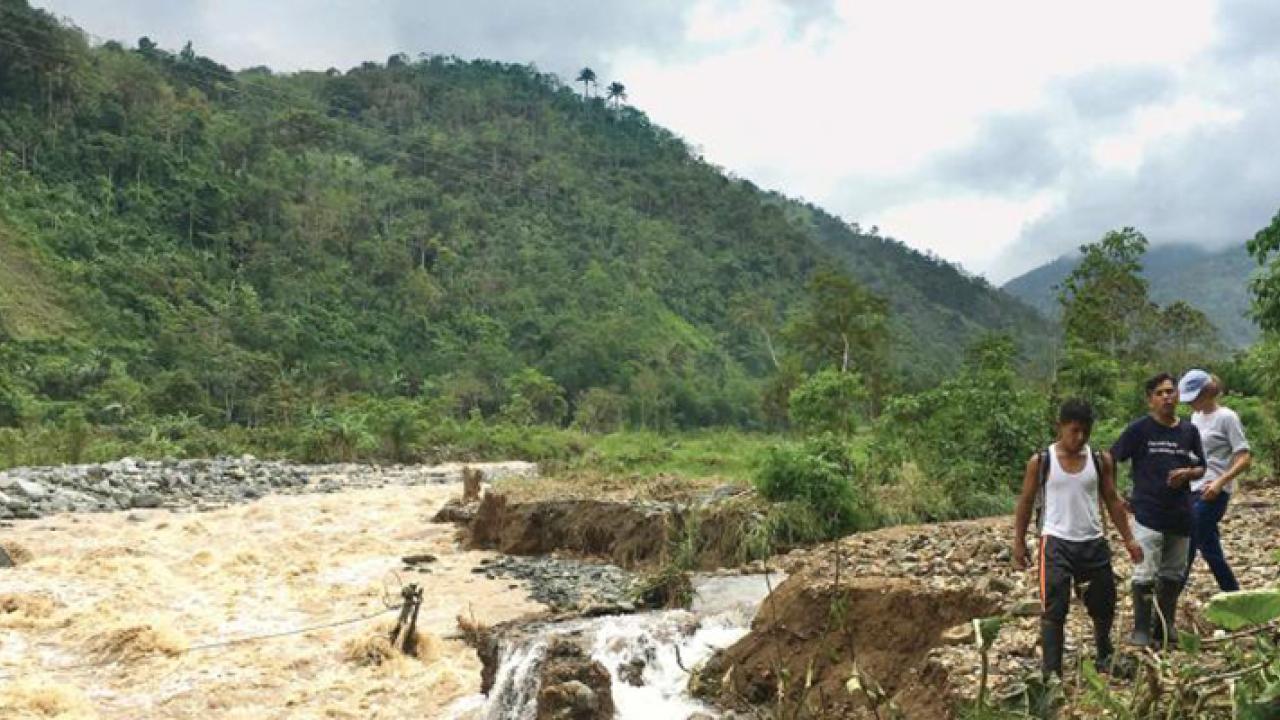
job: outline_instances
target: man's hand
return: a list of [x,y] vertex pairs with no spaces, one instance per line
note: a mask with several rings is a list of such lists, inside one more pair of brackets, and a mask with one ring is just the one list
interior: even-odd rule
[[1135,565],[1142,561],[1142,546],[1132,538],[1124,540],[1124,548],[1129,551],[1129,559]]
[[1136,565],[1142,562],[1144,558],[1143,550],[1136,540],[1131,538],[1123,542],[1133,564]]
[[1208,485],[1201,494],[1201,498],[1203,501],[1210,502],[1216,499],[1216,498],[1222,491],[1222,487],[1216,482]]
[[1172,488],[1180,488],[1189,484],[1189,476],[1192,471],[1190,468],[1179,468],[1170,472],[1166,483]]
[[1017,570],[1023,570],[1027,568],[1027,548],[1024,540],[1018,540],[1014,542],[1012,550],[1012,561],[1013,567]]

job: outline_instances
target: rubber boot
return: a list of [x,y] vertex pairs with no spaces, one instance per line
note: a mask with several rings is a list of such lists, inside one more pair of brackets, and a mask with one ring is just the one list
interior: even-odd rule
[[1148,584],[1141,584],[1133,583],[1132,592],[1134,619],[1134,628],[1127,639],[1130,645],[1142,647],[1150,646],[1152,641],[1151,631],[1152,625],[1152,586]]
[[1102,621],[1093,620],[1096,655],[1095,665],[1098,671],[1105,674],[1110,672],[1114,652],[1114,648],[1111,638],[1111,620]]
[[1065,635],[1064,624],[1042,619],[1040,625],[1041,631],[1042,657],[1042,677],[1046,679],[1053,675],[1062,676],[1062,666]]
[[1166,647],[1173,649],[1177,647],[1178,640],[1176,628],[1176,618],[1177,602],[1183,588],[1183,584],[1176,580],[1161,579],[1157,582],[1156,591],[1156,599],[1161,617],[1154,618],[1154,635],[1157,645],[1162,649]]

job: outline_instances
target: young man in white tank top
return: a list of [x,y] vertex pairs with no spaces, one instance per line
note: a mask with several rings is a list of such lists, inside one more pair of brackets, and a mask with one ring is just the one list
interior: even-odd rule
[[[1041,625],[1042,675],[1061,675],[1065,627],[1073,583],[1080,590],[1094,627],[1098,669],[1108,672],[1114,648],[1110,638],[1116,603],[1116,586],[1111,566],[1110,553],[1100,516],[1098,498],[1100,494],[1133,562],[1142,559],[1142,549],[1134,539],[1124,505],[1115,488],[1113,465],[1105,455],[1095,455],[1087,444],[1094,420],[1092,409],[1086,401],[1067,400],[1060,408],[1057,427],[1057,441],[1044,453],[1036,452],[1028,461],[1015,516],[1013,563],[1018,570],[1027,567],[1026,535],[1037,496],[1043,493],[1043,510],[1038,562],[1042,607]],[[1047,459],[1048,467],[1042,469],[1042,456]]]

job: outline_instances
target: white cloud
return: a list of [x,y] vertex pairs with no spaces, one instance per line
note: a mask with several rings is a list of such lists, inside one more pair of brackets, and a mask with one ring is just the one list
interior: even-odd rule
[[1044,192],[1022,200],[989,195],[952,195],[917,201],[890,207],[869,217],[869,224],[879,225],[883,232],[898,238],[927,238],[925,243],[912,243],[915,247],[932,252],[969,268],[990,266],[998,257],[1004,241],[1019,235],[1028,219],[1042,215],[1058,200],[1054,193]]
[[[617,71],[626,77],[635,103],[700,146],[711,160],[751,177],[763,178],[866,225],[874,222],[911,245],[932,249],[981,273],[1018,238],[1024,226],[1049,210],[1057,168],[1009,167],[1060,156],[1061,162],[1135,166],[1149,144],[1224,118],[1220,107],[1185,99],[1119,121],[1110,107],[1107,120],[1115,129],[1095,127],[1089,105],[1110,90],[1113,105],[1149,99],[1140,90],[1164,81],[1161,71],[1151,71],[1128,85],[1112,88],[1107,83],[1112,69],[1180,67],[1211,46],[1214,6],[1208,2],[1082,2],[1062,4],[1027,3],[1020,0],[956,3],[909,1],[891,3],[842,2],[819,42],[781,32],[746,32],[740,14],[728,20],[713,10],[721,3],[704,3],[691,15],[688,43],[741,41],[700,57],[666,59],[637,48],[613,58]],[[938,163],[978,142],[994,148],[1011,127],[988,131],[991,119],[1020,115],[1033,119],[1023,146],[1004,144],[1003,155],[974,154],[965,164],[985,177],[979,185],[938,177]],[[1060,84],[1076,76],[1093,81],[1073,88],[1076,109]],[[1003,194],[984,194],[1002,175],[1011,177]],[[760,25],[767,16],[757,1],[746,6]],[[1149,31],[1158,15],[1161,32]]]

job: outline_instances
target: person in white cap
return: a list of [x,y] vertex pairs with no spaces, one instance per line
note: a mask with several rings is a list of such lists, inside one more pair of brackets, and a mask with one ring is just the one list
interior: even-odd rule
[[1251,450],[1238,415],[1229,408],[1219,405],[1217,401],[1223,390],[1222,381],[1203,370],[1196,369],[1186,372],[1179,382],[1180,400],[1193,408],[1191,422],[1199,432],[1207,463],[1205,476],[1191,483],[1192,500],[1192,533],[1187,569],[1188,578],[1197,553],[1204,557],[1220,589],[1226,593],[1241,589],[1222,549],[1218,525],[1224,515],[1234,488],[1234,480],[1248,469],[1251,463]]

